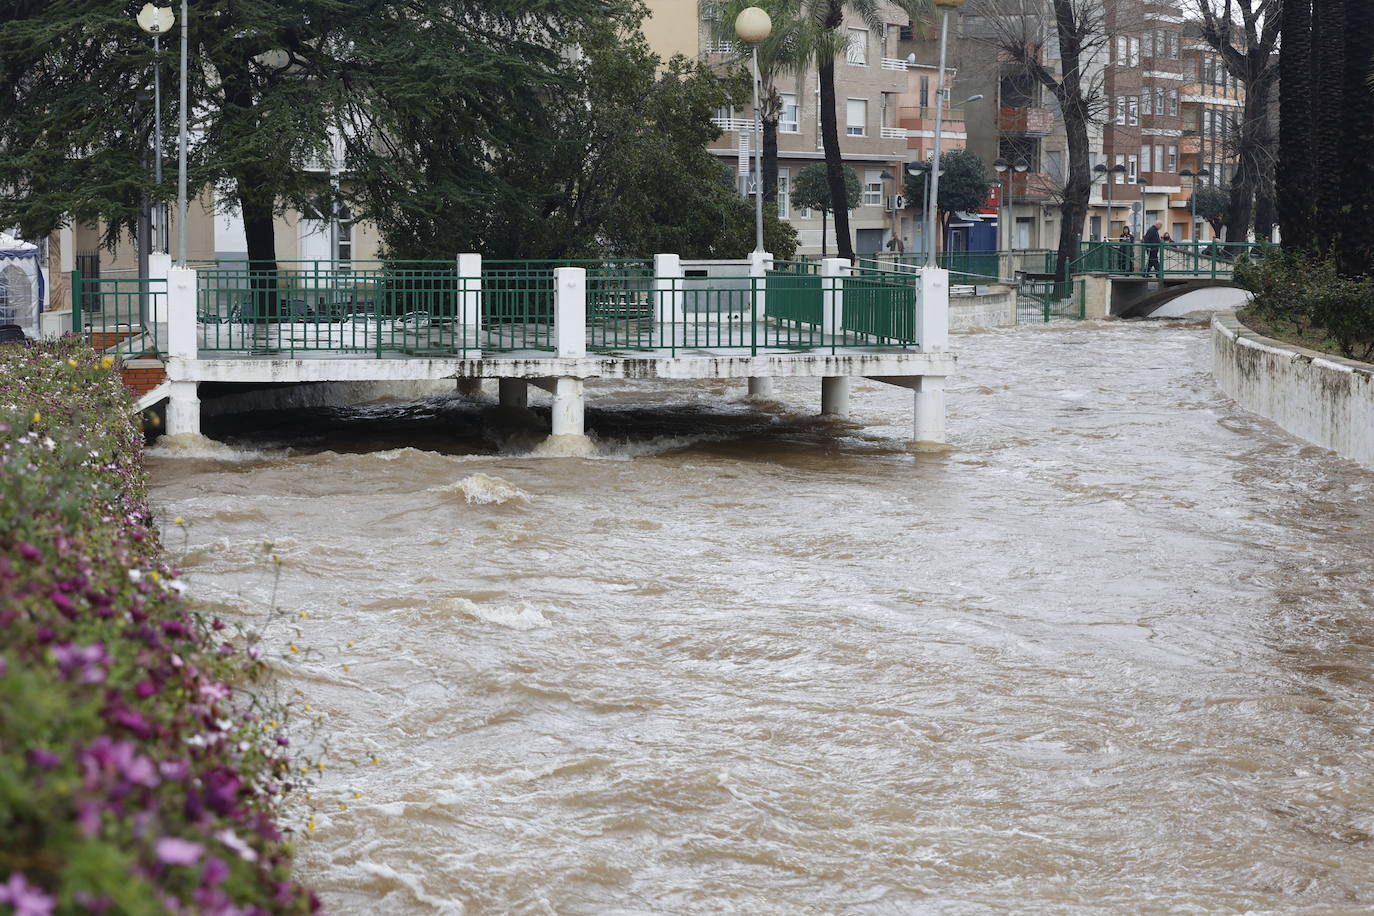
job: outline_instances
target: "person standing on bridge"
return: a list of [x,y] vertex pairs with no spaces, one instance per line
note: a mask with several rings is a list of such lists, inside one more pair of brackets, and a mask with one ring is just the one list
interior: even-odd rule
[[1148,258],[1145,270],[1146,275],[1157,274],[1162,278],[1162,261],[1161,257],[1162,243],[1160,232],[1162,226],[1162,222],[1154,222],[1144,234],[1142,240],[1145,245]]
[[1135,239],[1129,225],[1124,225],[1119,238],[1119,246],[1117,254],[1117,270],[1129,273],[1133,268],[1133,247]]

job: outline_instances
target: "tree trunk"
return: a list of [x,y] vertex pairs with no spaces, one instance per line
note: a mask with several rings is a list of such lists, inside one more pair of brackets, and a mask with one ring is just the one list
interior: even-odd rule
[[1313,108],[1312,87],[1312,29],[1311,0],[1283,0],[1281,13],[1279,151],[1279,162],[1276,170],[1275,197],[1278,218],[1285,248],[1312,250],[1315,244],[1313,221],[1313,178],[1315,167],[1312,145]]
[[819,69],[822,135],[827,176],[836,228],[837,256],[853,261],[853,251],[849,225],[849,206],[838,134],[835,89],[835,62],[831,59],[823,62]]
[[1228,241],[1242,241],[1246,239],[1251,223],[1254,201],[1264,177],[1264,159],[1267,149],[1267,138],[1269,93],[1273,82],[1261,74],[1256,78],[1246,80],[1246,98],[1242,112],[1238,135],[1237,171],[1231,185],[1226,220],[1226,237]]
[[828,211],[824,210],[821,210],[822,216],[822,257],[827,256],[827,247],[828,243],[827,234],[827,219]]
[[[1043,66],[1037,72],[1042,85],[1054,93],[1059,103],[1064,124],[1069,158],[1068,176],[1063,195],[1055,274],[1059,282],[1070,280],[1070,264],[1076,259],[1086,219],[1093,178],[1090,170],[1088,129],[1090,113],[1083,91],[1081,59],[1083,52],[1082,16],[1086,8],[1068,0],[1053,0],[1056,34],[1060,50],[1061,70],[1066,76],[1057,82]],[[1107,215],[1106,235],[1110,235],[1110,209]]]
[[765,203],[773,203],[777,201],[779,178],[778,151],[778,134],[779,120],[775,117],[762,119],[762,144],[763,164],[762,171],[764,199]]
[[[1347,117],[1344,98],[1346,45],[1345,22],[1346,0],[1317,0],[1313,5],[1313,34],[1312,57],[1314,78],[1309,103],[1313,109],[1313,121],[1306,147],[1307,161],[1301,166],[1314,174],[1314,237],[1318,251],[1329,252],[1338,245],[1341,226],[1339,215],[1345,204],[1347,176],[1343,145],[1344,121]],[[1354,0],[1361,4],[1369,0]]]
[[1340,161],[1343,172],[1341,183],[1345,193],[1338,219],[1341,223],[1338,267],[1346,276],[1366,276],[1374,274],[1374,185],[1368,174],[1369,153],[1374,149],[1374,90],[1368,82],[1374,69],[1374,11],[1369,0],[1346,0],[1345,98],[1341,120],[1343,134]]
[[[257,318],[275,317],[280,299],[278,291],[274,220],[275,200],[270,190],[269,176],[251,162],[244,162],[234,175],[244,228],[254,308]],[[255,122],[254,102],[249,71],[249,62],[244,60],[240,68],[222,67],[225,104],[240,109],[242,122]]]

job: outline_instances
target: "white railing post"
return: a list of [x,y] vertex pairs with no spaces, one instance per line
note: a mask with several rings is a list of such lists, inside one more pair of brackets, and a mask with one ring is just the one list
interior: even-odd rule
[[169,268],[167,287],[167,330],[166,351],[169,357],[175,359],[196,359],[198,354],[197,298],[197,279],[195,270],[183,268]]
[[197,289],[196,270],[171,267],[168,271],[167,294],[167,336],[166,345],[169,398],[166,427],[169,434],[200,434],[200,407],[192,364],[198,357]]
[[659,327],[677,325],[683,321],[684,302],[685,298],[683,283],[685,275],[679,254],[655,254],[654,259],[654,272],[653,287],[655,324]]
[[481,308],[482,304],[482,256],[477,253],[462,253],[457,256],[456,265],[456,276],[459,301],[459,327],[461,331],[461,345],[463,349],[480,349]]
[[[150,279],[168,280],[170,271],[172,267],[172,258],[170,254],[157,252],[151,252],[148,257],[148,274]],[[153,306],[150,320],[155,324],[162,324],[168,322],[168,313],[166,296],[159,297],[155,295],[151,297]]]
[[584,268],[555,268],[555,301],[554,332],[557,357],[580,357],[586,355],[587,298],[586,291],[586,272]]
[[844,278],[850,275],[851,267],[848,259],[838,258],[824,258],[821,265],[823,300],[822,331],[824,335],[842,335],[844,326]]
[[749,254],[750,269],[749,273],[754,285],[755,303],[755,321],[761,321],[767,316],[766,303],[766,280],[768,271],[773,268],[773,257],[770,252],[755,252]]
[[942,351],[948,349],[949,307],[949,283],[947,270],[933,267],[925,267],[920,271],[917,310],[917,340],[923,352]]

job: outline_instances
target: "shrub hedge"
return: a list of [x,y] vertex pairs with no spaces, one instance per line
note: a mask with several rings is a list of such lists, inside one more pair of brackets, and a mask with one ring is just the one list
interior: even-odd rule
[[1235,283],[1255,294],[1249,312],[1282,335],[1296,342],[1321,348],[1329,340],[1330,348],[1349,358],[1366,361],[1374,357],[1374,278],[1341,276],[1332,257],[1317,258],[1300,251],[1270,250],[1262,259],[1253,260],[1243,257],[1237,261],[1234,275]]
[[287,743],[272,709],[254,700],[247,688],[266,674],[265,663],[229,641],[219,620],[201,620],[180,598],[183,585],[165,561],[146,503],[140,434],[131,415],[131,400],[110,362],[73,340],[30,347],[0,346],[0,913],[310,913],[318,901],[290,878],[290,851],[274,816],[291,785]]

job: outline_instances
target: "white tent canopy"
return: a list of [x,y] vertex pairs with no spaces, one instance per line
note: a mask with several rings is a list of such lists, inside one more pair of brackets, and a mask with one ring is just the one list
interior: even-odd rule
[[39,334],[39,317],[44,299],[40,252],[37,247],[0,232],[0,325],[12,324],[21,327],[26,335],[36,338]]

